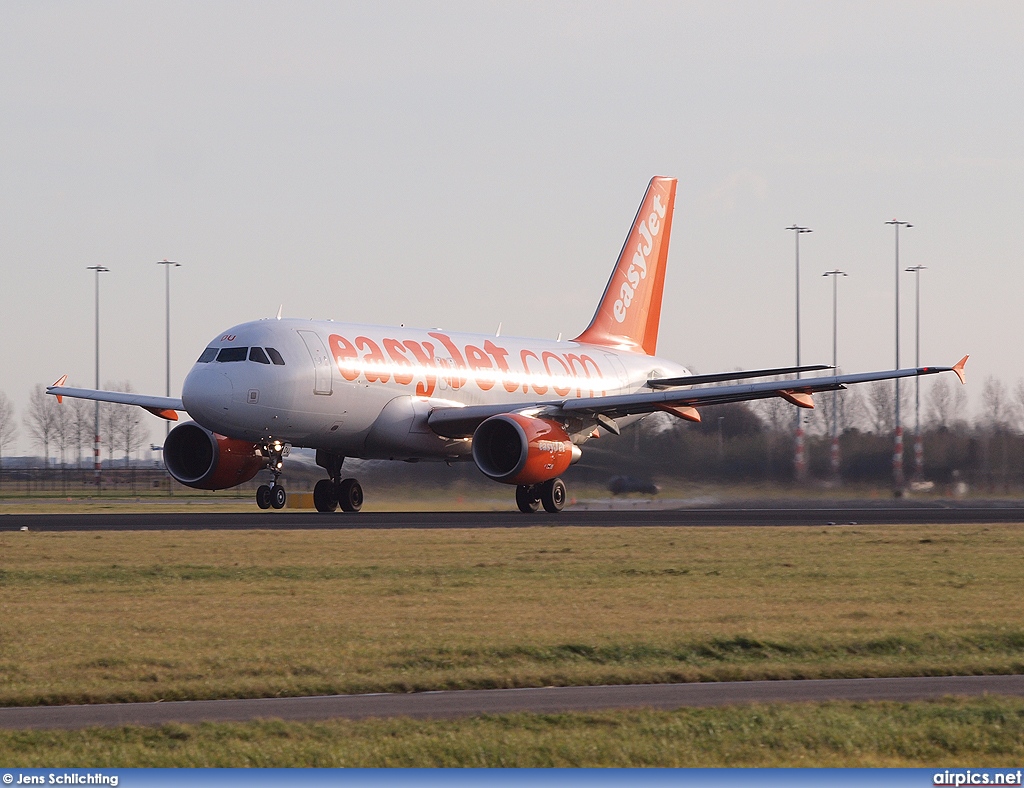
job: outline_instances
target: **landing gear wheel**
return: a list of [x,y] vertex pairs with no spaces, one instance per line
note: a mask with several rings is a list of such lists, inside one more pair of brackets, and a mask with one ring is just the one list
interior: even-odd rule
[[337,491],[337,496],[338,502],[343,511],[350,512],[358,512],[361,508],[363,504],[363,492],[361,487],[356,479],[349,478],[343,480],[338,484]]
[[256,495],[256,503],[260,509],[269,509],[271,505],[272,494],[270,485],[261,485],[257,488]]
[[338,501],[335,484],[331,480],[321,479],[315,484],[313,492],[313,500],[315,507],[318,512],[334,512],[338,506]]
[[284,486],[276,485],[271,488],[271,497],[270,501],[273,508],[278,510],[284,508],[287,499],[287,495]]
[[536,512],[540,507],[541,502],[537,494],[537,490],[535,485],[518,485],[516,489],[516,502],[520,511],[527,514]]
[[559,477],[548,481],[541,485],[540,492],[541,503],[546,511],[550,513],[557,513],[563,510],[566,500],[566,488],[564,483]]

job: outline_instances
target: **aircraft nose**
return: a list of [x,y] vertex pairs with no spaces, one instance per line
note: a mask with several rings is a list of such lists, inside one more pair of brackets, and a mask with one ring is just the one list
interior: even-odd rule
[[207,422],[214,424],[223,419],[230,409],[233,395],[233,386],[228,376],[213,364],[196,364],[183,382],[182,395],[183,405],[192,417],[201,423]]

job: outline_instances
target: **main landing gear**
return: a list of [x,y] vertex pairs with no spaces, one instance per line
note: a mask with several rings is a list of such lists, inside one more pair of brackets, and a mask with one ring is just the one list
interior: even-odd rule
[[323,479],[317,482],[314,487],[313,496],[315,508],[320,512],[334,512],[338,507],[347,512],[357,512],[361,509],[363,502],[363,494],[361,486],[355,478],[349,478],[338,481]]
[[317,449],[315,462],[326,470],[331,478],[318,481],[314,487],[313,498],[315,508],[320,512],[333,512],[339,507],[346,512],[358,512],[363,504],[363,491],[357,480],[353,478],[341,479],[341,468],[344,457]]
[[287,493],[279,481],[283,467],[283,457],[288,454],[288,446],[276,441],[261,447],[262,455],[269,457],[268,467],[273,475],[272,485],[260,485],[256,492],[256,503],[260,509],[266,509],[273,508],[279,510],[284,508],[287,500]]
[[531,485],[518,485],[516,489],[516,500],[519,510],[524,513],[534,513],[542,506],[548,513],[559,513],[564,507],[567,496],[565,483],[559,478],[555,478],[542,483]]

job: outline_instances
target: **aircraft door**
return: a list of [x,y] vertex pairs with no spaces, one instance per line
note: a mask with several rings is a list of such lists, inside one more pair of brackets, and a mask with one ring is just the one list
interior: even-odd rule
[[310,354],[315,371],[314,394],[323,395],[332,395],[332,363],[331,358],[318,334],[314,331],[300,330],[296,332],[301,336]]

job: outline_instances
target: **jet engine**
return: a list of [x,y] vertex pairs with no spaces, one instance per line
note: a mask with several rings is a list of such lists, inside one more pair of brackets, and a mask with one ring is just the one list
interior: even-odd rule
[[581,451],[571,440],[562,425],[548,420],[516,414],[501,414],[487,419],[478,426],[473,436],[472,447],[473,458],[480,470],[492,480],[509,484],[537,484],[557,477],[581,457]]
[[226,437],[212,432],[193,422],[188,422],[175,427],[167,436],[163,449],[165,467],[173,478],[186,486],[199,489],[214,490],[229,488],[250,480],[262,469],[266,467],[267,459],[259,455],[255,444]]

